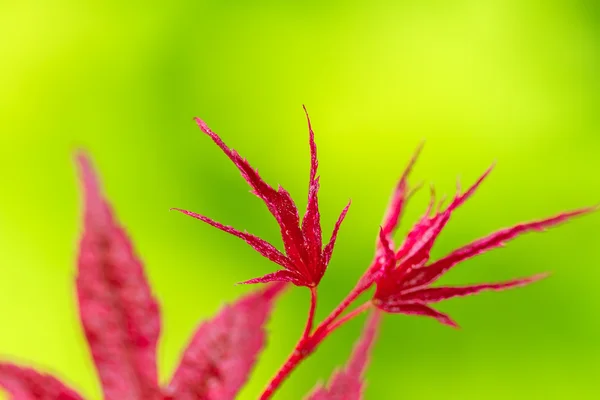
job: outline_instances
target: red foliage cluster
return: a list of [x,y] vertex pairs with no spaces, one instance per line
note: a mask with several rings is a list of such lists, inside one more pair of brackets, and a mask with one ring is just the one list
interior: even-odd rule
[[446,315],[427,305],[455,297],[473,295],[485,290],[501,290],[525,285],[546,277],[546,273],[500,283],[457,286],[429,287],[449,270],[461,262],[492,249],[501,247],[509,240],[529,231],[540,231],[566,221],[573,217],[593,211],[595,207],[586,208],[565,213],[546,219],[520,224],[498,231],[464,246],[436,261],[430,263],[430,252],[437,238],[455,210],[471,196],[492,170],[492,166],[463,194],[459,187],[455,196],[447,207],[443,210],[441,201],[435,210],[435,194],[433,187],[429,208],[419,221],[413,226],[400,246],[394,250],[392,236],[396,228],[404,206],[411,194],[407,190],[407,178],[419,152],[419,148],[402,176],[393,195],[380,233],[379,250],[382,254],[382,262],[375,269],[377,287],[373,302],[377,307],[387,312],[427,316],[435,318],[443,324],[457,327],[456,323]]
[[286,256],[269,243],[255,236],[224,225],[200,214],[180,209],[176,210],[205,222],[217,228],[243,239],[260,254],[284,268],[280,270],[262,277],[249,280],[243,283],[264,283],[272,281],[280,281],[291,282],[298,286],[314,287],[318,285],[331,258],[339,228],[348,211],[350,203],[344,208],[335,225],[331,238],[323,248],[322,233],[318,202],[319,179],[316,175],[318,166],[317,153],[313,130],[307,115],[310,136],[311,164],[307,208],[301,223],[298,209],[288,192],[281,186],[276,190],[263,180],[256,171],[236,151],[231,149],[200,119],[195,119],[200,129],[212,139],[234,163],[250,186],[254,194],[264,201],[268,209],[279,224]]
[[[151,291],[141,263],[136,256],[131,243],[115,218],[108,203],[103,197],[88,161],[83,155],[78,157],[85,197],[84,231],[81,239],[76,286],[81,322],[100,381],[105,400],[165,400],[169,399],[188,400],[196,399],[219,400],[233,399],[246,381],[265,342],[265,325],[276,298],[284,288],[285,284],[275,283],[242,298],[232,305],[224,308],[214,319],[203,323],[193,335],[170,382],[162,388],[157,379],[156,353],[161,327],[159,306]],[[53,377],[8,363],[0,363],[0,386],[9,392],[15,400],[74,400],[82,397]]]
[[[318,386],[306,400],[360,400],[363,395],[363,377],[382,313],[399,313],[432,317],[445,325],[458,326],[450,317],[432,308],[430,304],[454,297],[475,294],[485,290],[500,290],[529,284],[545,276],[541,274],[500,283],[430,287],[444,274],[462,261],[497,247],[523,233],[542,230],[595,209],[586,208],[501,230],[464,246],[435,261],[430,260],[431,249],[454,211],[472,195],[490,172],[491,167],[464,193],[459,189],[446,208],[436,202],[433,190],[430,204],[426,212],[414,225],[400,246],[395,247],[393,236],[408,200],[413,192],[409,190],[408,177],[419,153],[418,149],[396,186],[380,229],[375,258],[345,299],[317,327],[313,326],[317,297],[317,289],[331,258],[339,228],[348,210],[349,204],[344,208],[335,225],[330,239],[324,246],[318,202],[317,151],[312,128],[308,119],[311,160],[307,209],[302,219],[289,193],[281,187],[274,189],[235,151],[231,149],[198,118],[200,129],[213,140],[234,163],[257,196],[263,200],[280,227],[285,253],[262,239],[190,211],[176,209],[244,240],[258,252],[284,269],[243,283],[269,283],[265,288],[250,293],[224,309],[212,320],[202,323],[193,335],[170,382],[165,385],[159,384],[157,376],[156,350],[161,328],[160,310],[132,244],[103,196],[88,159],[82,155],[77,157],[84,196],[84,226],[79,252],[76,287],[81,322],[106,400],[233,400],[246,381],[265,344],[265,326],[277,297],[289,283],[310,288],[311,302],[306,327],[294,350],[259,398],[268,400],[302,361],[316,350],[320,343],[341,325],[368,310],[371,314],[346,366],[333,376],[328,386]],[[0,384],[15,400],[82,400],[80,395],[52,376],[7,362],[0,362]],[[376,289],[371,300],[348,311],[356,298],[374,285]]]

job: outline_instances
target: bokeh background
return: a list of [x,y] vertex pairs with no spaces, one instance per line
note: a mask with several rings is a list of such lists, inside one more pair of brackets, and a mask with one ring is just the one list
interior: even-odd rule
[[[353,203],[338,239],[336,252],[320,289],[319,319],[325,316],[352,286],[372,257],[375,236],[390,191],[418,141],[428,141],[412,182],[434,182],[439,192],[453,193],[457,176],[469,184],[495,159],[499,165],[479,192],[456,213],[434,250],[435,257],[499,227],[599,202],[600,138],[600,7],[596,0],[321,1],[231,1],[173,0],[159,4],[142,1],[2,0],[0,4],[0,350],[1,357],[30,363],[65,379],[93,400],[101,396],[78,321],[73,293],[74,260],[80,225],[79,195],[72,160],[74,149],[85,148],[93,157],[117,211],[135,241],[162,307],[165,325],[159,352],[161,378],[167,379],[195,325],[250,289],[233,283],[272,271],[275,267],[238,240],[190,218],[168,211],[171,206],[188,208],[280,243],[276,222],[249,190],[231,163],[191,121],[197,115],[251,161],[271,184],[282,183],[304,208],[309,168],[307,130],[301,104],[307,104],[317,136],[321,166],[321,205],[325,231],[329,233],[338,214],[350,197]],[[387,316],[368,371],[366,399],[591,399],[600,397],[600,292],[600,216],[595,214],[541,234],[526,235],[504,248],[465,263],[444,278],[444,283],[472,283],[552,271],[552,278],[523,289],[449,301],[439,307],[463,325],[459,332],[417,317]],[[281,299],[270,324],[270,344],[239,399],[254,399],[291,350],[303,327],[309,293],[297,288]],[[363,324],[361,318],[343,328],[297,371],[279,393],[278,399],[299,399],[344,361]],[[421,214],[429,197],[423,190],[410,205],[402,232]]]

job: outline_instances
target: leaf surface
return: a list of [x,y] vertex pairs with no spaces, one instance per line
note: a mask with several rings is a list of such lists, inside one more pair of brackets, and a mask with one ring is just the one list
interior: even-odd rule
[[234,399],[248,377],[266,341],[265,326],[272,309],[275,298],[287,285],[283,283],[273,283],[263,290],[243,297],[233,304],[224,308],[215,318],[200,325],[184,353],[170,383],[165,391],[165,398],[176,400],[227,400]]
[[160,393],[157,380],[156,350],[161,324],[158,303],[152,294],[141,263],[134,253],[131,242],[116,220],[108,203],[102,195],[97,179],[87,158],[79,154],[78,161],[84,194],[84,230],[80,245],[76,286],[81,321],[102,387],[105,400],[144,399],[157,399]]
[[360,400],[363,396],[364,387],[363,376],[369,360],[370,352],[376,337],[380,319],[380,311],[373,311],[366,324],[361,337],[355,345],[351,356],[343,370],[335,372],[328,386],[318,386],[306,400]]
[[82,400],[82,397],[55,378],[50,375],[40,373],[30,368],[21,367],[8,363],[0,363],[0,387],[7,391],[11,395],[13,400]]

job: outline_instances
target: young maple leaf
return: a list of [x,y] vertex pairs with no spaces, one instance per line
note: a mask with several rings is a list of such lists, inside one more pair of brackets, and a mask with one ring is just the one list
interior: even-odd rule
[[460,186],[450,204],[443,210],[441,202],[435,208],[435,194],[432,188],[431,202],[425,215],[413,226],[401,246],[396,251],[391,237],[395,230],[407,200],[410,195],[407,182],[408,175],[420,150],[420,146],[402,176],[393,194],[379,235],[378,250],[381,262],[368,276],[375,281],[377,286],[373,301],[375,305],[386,312],[433,317],[442,323],[450,326],[457,327],[456,323],[448,316],[432,308],[429,304],[456,297],[476,294],[485,290],[502,290],[529,284],[545,277],[546,273],[499,283],[457,286],[429,287],[449,270],[462,261],[503,245],[508,241],[526,232],[539,231],[566,221],[573,217],[593,211],[596,207],[585,208],[560,214],[546,219],[520,224],[498,231],[464,246],[437,261],[430,262],[430,252],[438,236],[450,218],[453,211],[465,202],[475,191],[492,170],[492,165],[466,192],[461,193]]
[[240,171],[242,176],[252,188],[252,193],[262,199],[279,225],[285,250],[285,256],[271,244],[251,234],[226,226],[207,217],[193,212],[180,209],[174,209],[242,239],[263,256],[284,268],[271,274],[243,282],[248,284],[276,281],[290,282],[298,286],[315,287],[320,281],[331,258],[339,228],[348,210],[350,203],[345,207],[336,222],[329,242],[323,247],[318,201],[319,179],[316,175],[318,164],[316,143],[308,114],[304,108],[308,122],[311,163],[307,209],[300,225],[299,211],[289,193],[281,186],[276,190],[264,181],[255,169],[234,150],[229,148],[201,119],[195,118],[201,130],[211,138],[233,162]]
[[[158,303],[152,294],[141,263],[134,253],[132,245],[123,229],[119,225],[102,194],[89,162],[82,154],[78,159],[85,197],[84,230],[80,246],[76,287],[82,325],[106,400],[158,400],[162,399],[193,400],[232,400],[247,378],[265,341],[264,327],[276,297],[286,285],[281,283],[272,284],[263,290],[249,294],[223,310],[212,320],[202,324],[192,338],[171,381],[165,389],[160,388],[157,377],[156,349],[161,327],[161,321]],[[0,364],[0,385],[17,400],[73,400],[83,398],[53,377],[5,362]]]
[[320,384],[307,398],[307,400],[358,400],[362,399],[364,390],[363,375],[369,360],[369,355],[377,334],[380,317],[380,312],[376,309],[370,316],[365,325],[362,336],[355,345],[350,359],[344,369],[335,373],[332,378],[327,388]]

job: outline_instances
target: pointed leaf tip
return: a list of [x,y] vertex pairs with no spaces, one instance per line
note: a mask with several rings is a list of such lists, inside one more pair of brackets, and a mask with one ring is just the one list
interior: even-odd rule
[[498,283],[489,283],[459,286],[445,286],[429,288],[415,289],[399,296],[401,302],[412,303],[416,302],[421,303],[434,303],[453,298],[474,295],[486,290],[499,291],[525,286],[536,282],[549,276],[549,273],[542,273],[525,278],[520,278]]
[[194,117],[194,120],[203,132],[209,134],[207,133],[212,132],[204,120],[203,120],[198,117]]
[[396,259],[392,241],[385,232],[383,227],[380,227],[380,231],[377,246],[377,263],[373,265],[373,267],[365,276],[364,284],[369,285],[373,282],[378,280],[394,268],[396,264]]
[[134,253],[133,246],[126,234],[115,219],[109,204],[102,195],[97,178],[88,158],[84,156],[78,158],[83,189],[85,194],[84,227],[80,244],[76,285],[80,317],[92,356],[101,381],[105,399],[110,400],[129,398],[140,398],[155,399],[159,391],[157,379],[156,348],[160,330],[160,319],[158,303],[153,297],[142,266]]
[[274,284],[265,290],[254,292],[243,297],[232,305],[226,307],[212,320],[202,323],[193,336],[165,393],[166,399],[174,399],[233,400],[246,381],[255,364],[259,354],[262,350],[266,340],[265,325],[272,310],[274,297],[281,292],[286,285]]
[[81,186],[85,200],[86,207],[93,206],[89,203],[97,203],[98,198],[101,194],[98,180],[93,167],[91,161],[86,153],[82,151],[77,151],[75,154],[75,160],[77,167]]
[[452,201],[445,210],[439,211],[430,218],[430,212],[434,211],[435,201],[435,192],[432,185],[432,197],[428,209],[421,219],[415,224],[409,232],[404,242],[396,254],[397,258],[402,260],[402,264],[406,266],[410,266],[416,274],[429,260],[430,253],[438,237],[448,222],[455,209],[464,203],[476,190],[489,174],[492,168],[490,167],[463,195],[459,189]]
[[405,207],[408,200],[418,187],[412,190],[409,190],[408,183],[408,178],[417,161],[420,154],[424,146],[425,142],[421,141],[418,145],[396,185],[390,199],[384,215],[383,222],[384,231],[386,235],[390,235],[394,233],[399,223]]
[[220,223],[200,214],[190,211],[177,208],[172,208],[171,210],[179,212],[183,214],[202,221],[220,230],[235,236],[243,240],[262,256],[276,263],[285,268],[291,268],[292,264],[287,257],[278,250],[272,245],[264,240],[256,236],[249,233],[240,231],[232,227]]
[[[317,149],[315,141],[315,137],[308,114],[305,107],[304,108],[306,115],[309,134],[310,160],[310,171],[307,206],[302,222],[301,230],[307,253],[309,264],[316,267],[321,266],[322,242],[322,231],[320,217],[318,200],[319,182],[317,175],[318,164]],[[321,275],[321,271],[317,271],[317,275]]]
[[297,286],[304,286],[305,283],[301,276],[293,272],[285,270],[280,270],[272,273],[267,274],[261,277],[255,278],[238,283],[241,284],[256,284],[263,283],[280,282],[285,283],[290,282]]
[[335,224],[330,240],[324,248],[323,251],[323,264],[325,268],[329,263],[335,246],[335,244],[340,227],[346,216],[351,205],[351,199],[342,211]]
[[455,199],[449,207],[448,209],[451,211],[455,209],[464,203],[467,199],[471,197],[483,182],[491,173],[494,169],[496,164],[494,161],[486,170],[471,186],[465,193],[461,194],[460,191],[460,183],[457,179],[457,195]]
[[457,329],[459,328],[458,324],[447,315],[436,310],[426,304],[415,302],[414,303],[390,300],[376,301],[374,304],[381,310],[391,313],[396,313],[408,315],[424,316],[433,318],[443,324]]
[[318,386],[305,400],[359,400],[363,398],[364,385],[363,376],[367,366],[370,357],[370,353],[376,337],[381,316],[380,311],[374,310],[369,317],[366,323],[361,337],[355,345],[351,357],[343,370],[335,372],[328,387]]
[[482,238],[478,239],[452,252],[446,256],[432,263],[426,268],[414,269],[405,276],[405,281],[404,288],[423,286],[434,282],[455,266],[466,260],[494,249],[501,247],[507,242],[516,238],[525,233],[536,231],[542,231],[546,229],[568,221],[572,218],[586,214],[595,210],[591,207],[589,207],[559,214],[545,219],[522,223],[516,225],[511,227],[502,229]]

